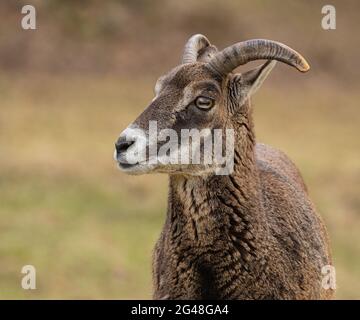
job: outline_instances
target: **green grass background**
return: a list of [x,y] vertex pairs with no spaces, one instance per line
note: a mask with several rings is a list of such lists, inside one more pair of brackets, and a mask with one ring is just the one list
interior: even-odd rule
[[[9,76],[0,80],[2,98],[0,113],[0,262],[0,298],[67,298],[151,298],[151,252],[165,218],[167,186],[167,177],[163,175],[127,176],[118,171],[112,158],[113,144],[119,132],[133,120],[151,98],[154,79],[133,80],[114,77],[56,77],[44,76],[27,78]],[[254,98],[255,120],[258,140],[271,144],[287,152],[300,168],[319,211],[324,218],[330,234],[338,282],[337,298],[359,298],[360,282],[360,222],[359,207],[360,157],[358,91],[344,93],[304,86],[300,93],[297,86],[289,86],[285,93],[280,87],[269,84]],[[27,264],[35,265],[37,272],[37,289],[25,291],[21,287],[21,267]]]
[[[329,230],[337,276],[337,299],[360,299],[360,100],[358,60],[360,56],[359,36],[359,0],[334,0],[330,3],[336,7],[337,30],[324,31],[321,27],[321,7],[328,3],[321,0],[306,1],[260,0],[201,0],[139,0],[75,1],[53,0],[1,0],[0,5],[0,299],[76,298],[114,299],[151,298],[151,252],[165,219],[167,187],[166,175],[126,176],[117,169],[112,157],[114,143],[120,133],[151,101],[156,78],[179,63],[185,41],[194,33],[203,33],[220,49],[238,41],[254,38],[266,38],[281,41],[302,53],[311,65],[310,73],[302,74],[279,63],[254,99],[255,127],[258,141],[265,142],[286,152],[298,166],[303,174],[311,195]],[[37,11],[37,30],[21,30],[21,6],[32,3]],[[27,264],[35,265],[37,272],[37,290],[21,289],[21,268]]]

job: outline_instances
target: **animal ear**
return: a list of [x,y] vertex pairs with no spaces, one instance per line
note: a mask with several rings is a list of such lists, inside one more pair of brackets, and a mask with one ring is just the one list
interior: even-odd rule
[[276,60],[268,60],[267,62],[260,66],[256,68],[246,72],[241,75],[241,80],[242,90],[241,90],[244,95],[244,98],[247,98],[251,96],[260,88],[262,84],[276,64]]

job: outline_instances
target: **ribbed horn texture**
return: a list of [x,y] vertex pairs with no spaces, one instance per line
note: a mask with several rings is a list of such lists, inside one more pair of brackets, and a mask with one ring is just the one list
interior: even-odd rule
[[184,50],[182,61],[183,64],[188,63],[192,63],[197,61],[199,51],[202,50],[207,47],[211,45],[209,41],[205,36],[200,34],[196,34],[191,37],[186,44]]
[[229,73],[237,67],[245,64],[251,61],[260,59],[277,60],[283,62],[296,68],[302,72],[309,71],[310,67],[304,58],[299,53],[287,46],[279,42],[263,39],[256,39],[240,42],[226,48],[214,56],[209,62],[210,67],[220,74],[225,75]]

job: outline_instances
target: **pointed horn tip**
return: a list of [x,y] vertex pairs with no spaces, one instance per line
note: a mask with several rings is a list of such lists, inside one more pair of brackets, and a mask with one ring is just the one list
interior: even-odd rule
[[309,71],[310,70],[310,66],[305,59],[302,59],[298,67],[298,69],[299,71],[304,73]]

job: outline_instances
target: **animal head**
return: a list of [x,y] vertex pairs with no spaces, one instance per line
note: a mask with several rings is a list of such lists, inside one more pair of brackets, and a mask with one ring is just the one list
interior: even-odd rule
[[[235,132],[236,145],[246,144],[248,132],[239,128],[241,123],[251,127],[249,99],[256,92],[275,65],[277,60],[294,67],[303,73],[309,69],[309,65],[301,55],[284,44],[269,40],[259,39],[240,42],[219,51],[202,35],[193,35],[186,44],[181,64],[159,78],[155,86],[155,96],[148,106],[140,116],[122,132],[115,145],[115,157],[120,169],[127,173],[136,174],[155,172],[192,174],[199,175],[213,172],[219,167],[219,162],[209,160],[215,153],[214,143],[210,148],[208,142],[215,142],[214,133],[218,132],[224,140],[226,132]],[[234,69],[251,61],[260,60],[267,60],[263,65],[244,73],[232,73]],[[221,143],[220,150],[224,151],[225,140]],[[194,158],[201,160],[194,163]]]

